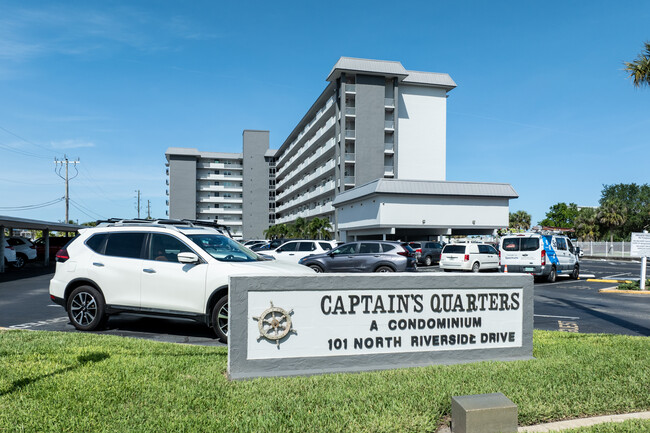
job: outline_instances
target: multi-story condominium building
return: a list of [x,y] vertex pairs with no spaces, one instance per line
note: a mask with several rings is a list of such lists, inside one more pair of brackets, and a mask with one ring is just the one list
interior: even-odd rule
[[408,71],[398,62],[357,59],[342,57],[334,66],[327,79],[329,84],[276,153],[276,211],[278,223],[292,222],[297,218],[326,217],[335,223],[333,200],[340,193],[379,178],[397,178],[427,180],[445,180],[446,154],[446,93],[456,86],[448,74]]
[[269,131],[243,131],[243,154],[200,152],[195,149],[171,148],[167,150],[169,182],[169,217],[174,218],[209,219],[228,225],[236,235],[246,238],[259,238],[270,224],[292,223],[298,218],[328,217],[336,231],[337,225],[336,198],[347,191],[380,179],[445,182],[446,178],[446,94],[457,86],[448,74],[406,70],[399,62],[360,59],[341,57],[327,76],[328,84],[318,98],[277,150],[269,149]]

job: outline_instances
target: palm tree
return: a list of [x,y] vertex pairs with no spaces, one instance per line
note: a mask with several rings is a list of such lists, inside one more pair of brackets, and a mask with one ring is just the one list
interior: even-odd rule
[[299,216],[295,221],[289,228],[290,235],[295,238],[302,238],[306,237],[307,233],[307,223],[305,219]]
[[615,201],[609,201],[603,203],[600,208],[598,214],[598,221],[609,229],[611,243],[613,243],[613,233],[615,228],[625,224],[627,210],[623,205]]
[[509,220],[509,228],[517,230],[526,230],[530,228],[531,220],[531,215],[524,211],[521,210],[514,213],[510,213]]
[[330,233],[331,229],[331,224],[327,218],[320,218],[316,217],[309,221],[307,228],[308,233],[310,238],[315,239],[330,239],[331,235]]
[[580,210],[578,215],[575,220],[575,225],[576,235],[579,240],[585,241],[596,240],[599,236],[598,213],[596,209],[592,208],[584,208]]
[[273,225],[263,231],[263,233],[267,240],[268,239],[274,239],[277,235],[277,231],[278,226],[277,225]]
[[645,50],[632,62],[624,62],[625,67],[624,69],[632,79],[635,87],[640,87],[644,85],[650,86],[650,42],[644,42]]

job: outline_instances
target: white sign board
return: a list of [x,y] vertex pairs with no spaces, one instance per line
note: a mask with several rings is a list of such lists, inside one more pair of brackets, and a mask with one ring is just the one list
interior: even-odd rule
[[[439,289],[402,291],[372,290],[308,291],[248,291],[248,310],[251,316],[248,323],[247,360],[357,355],[522,347],[523,323],[522,305],[523,289],[507,288],[465,290]],[[281,339],[273,338],[282,335]]]
[[631,242],[631,256],[636,257],[650,257],[650,233],[632,233]]

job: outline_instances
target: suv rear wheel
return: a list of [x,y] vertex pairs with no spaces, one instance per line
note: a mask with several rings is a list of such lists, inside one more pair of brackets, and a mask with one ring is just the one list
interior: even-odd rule
[[427,255],[424,259],[424,265],[427,266],[427,267],[432,265],[433,261],[431,256]]
[[16,253],[16,261],[12,263],[13,267],[18,269],[23,268],[27,260],[27,258],[24,254],[20,253]]
[[480,269],[480,265],[479,262],[474,262],[472,266],[472,272],[477,273],[478,273]]
[[84,331],[91,331],[100,327],[104,321],[105,317],[105,303],[102,295],[96,288],[89,286],[80,286],[74,290],[70,295],[67,304],[67,310],[70,321],[76,329]]
[[213,329],[219,340],[223,343],[227,343],[228,335],[228,297],[224,296],[214,305],[212,312],[212,325]]

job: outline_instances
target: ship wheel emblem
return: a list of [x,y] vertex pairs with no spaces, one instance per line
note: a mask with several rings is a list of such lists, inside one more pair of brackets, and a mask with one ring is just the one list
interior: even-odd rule
[[280,340],[289,334],[290,332],[297,333],[296,329],[292,329],[291,315],[293,314],[293,310],[287,311],[278,307],[274,307],[272,302],[270,302],[270,308],[266,309],[259,317],[254,317],[252,318],[258,322],[258,327],[260,334],[257,340],[259,341],[264,338],[270,341],[275,341],[279,349]]

